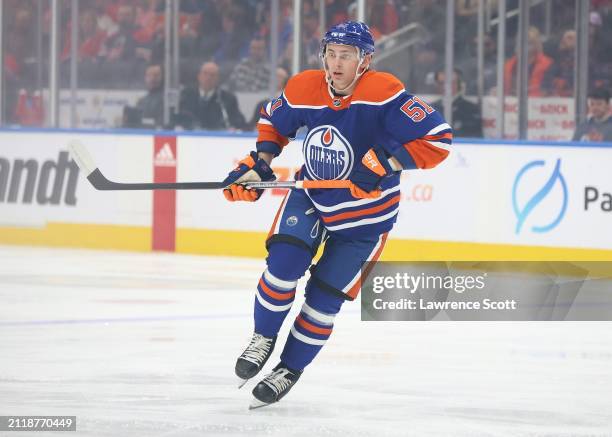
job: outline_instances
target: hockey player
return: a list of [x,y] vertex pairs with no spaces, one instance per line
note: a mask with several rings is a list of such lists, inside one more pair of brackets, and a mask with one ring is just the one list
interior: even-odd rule
[[[400,192],[400,171],[433,168],[448,156],[452,137],[451,128],[436,111],[421,99],[406,92],[401,82],[391,74],[372,71],[370,65],[375,48],[373,39],[367,24],[348,21],[331,28],[323,37],[321,53],[323,70],[303,71],[289,80],[283,93],[261,110],[256,147],[226,178],[225,197],[231,201],[256,201],[262,191],[245,189],[242,183],[249,181],[268,181],[276,179],[269,164],[284,148],[300,127],[306,126],[307,134],[303,144],[303,165],[295,178],[313,180],[350,179],[351,189],[315,189],[290,191],[280,205],[267,239],[267,268],[263,273],[256,288],[254,308],[254,332],[249,345],[237,360],[235,371],[243,384],[260,371],[272,353],[279,330],[293,302],[298,281],[310,267],[311,275],[305,289],[305,302],[292,326],[277,366],[254,387],[252,408],[277,402],[295,385],[304,369],[315,357],[332,333],[334,319],[344,302],[354,300],[360,289],[362,264],[379,258],[399,210]],[[325,249],[318,263],[311,267],[312,258],[324,241]]]

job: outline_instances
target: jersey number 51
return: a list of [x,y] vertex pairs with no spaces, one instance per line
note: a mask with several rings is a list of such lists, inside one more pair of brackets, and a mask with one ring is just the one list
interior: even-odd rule
[[414,122],[419,122],[423,120],[427,115],[433,113],[434,109],[418,97],[415,96],[404,103],[400,109],[404,113]]

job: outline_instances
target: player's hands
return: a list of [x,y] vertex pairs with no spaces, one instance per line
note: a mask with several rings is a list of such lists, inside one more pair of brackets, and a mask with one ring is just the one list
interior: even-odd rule
[[349,178],[352,183],[350,190],[352,195],[357,198],[375,198],[381,195],[380,183],[384,178],[393,174],[393,170],[384,151],[380,148],[375,147],[368,150],[351,174]]
[[276,179],[271,168],[265,160],[258,157],[257,152],[253,151],[239,162],[237,167],[229,173],[223,183],[227,187],[223,190],[225,198],[229,201],[248,201],[252,202],[258,200],[263,192],[261,189],[246,189],[241,183],[256,181],[272,181]]

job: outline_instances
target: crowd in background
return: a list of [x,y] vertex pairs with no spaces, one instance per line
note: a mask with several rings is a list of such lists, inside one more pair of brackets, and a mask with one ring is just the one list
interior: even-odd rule
[[[165,1],[159,0],[80,0],[79,5],[79,62],[81,79],[94,86],[122,88],[134,78],[125,71],[144,71],[143,65],[163,62]],[[180,51],[182,60],[200,63],[210,60],[218,64],[223,72],[230,72],[235,65],[246,56],[253,39],[269,42],[271,25],[270,0],[180,0]],[[36,29],[42,24],[43,42],[42,47],[47,57],[50,14],[48,3],[43,9],[42,23],[37,23],[37,0],[6,0],[5,5],[5,17],[7,41],[7,71],[16,77],[33,76],[34,72],[29,68],[36,60]],[[318,67],[319,37],[319,1],[307,0],[304,4],[304,66]],[[392,32],[402,24],[400,9],[393,1],[370,1],[369,14],[373,32],[378,36]],[[279,52],[281,67],[288,68],[291,62],[292,43],[292,0],[280,0],[281,10],[279,20]],[[327,25],[335,24],[356,15],[356,3],[345,0],[326,1]],[[70,57],[70,38],[72,23],[70,17],[70,1],[61,1],[61,26],[63,30],[61,60],[68,61]],[[89,69],[93,65],[100,68]]]
[[[529,96],[556,96],[567,97],[573,95],[574,66],[574,50],[576,46],[575,11],[573,2],[552,1],[551,35],[544,35],[545,9],[543,2],[531,9],[530,20],[532,24],[528,39],[530,70]],[[444,63],[444,31],[437,32],[445,21],[445,10],[436,1],[416,0],[420,7],[414,9],[413,20],[420,22],[428,29],[433,29],[416,51],[416,62],[407,79],[417,92],[431,92],[435,86],[433,75]],[[592,0],[589,31],[589,82],[591,86],[609,88],[612,84],[612,0]],[[466,93],[476,94],[477,65],[476,61],[477,41],[476,37],[478,0],[458,0],[456,6],[455,39],[454,55],[456,67],[463,71],[466,81]],[[505,79],[505,94],[515,94],[517,29],[519,16],[515,15],[507,20]],[[485,93],[494,92],[496,83],[497,41],[497,27],[484,34],[484,67]],[[507,6],[510,11],[518,6],[518,1],[508,1]],[[491,7],[496,11],[496,1],[490,1]]]
[[[270,0],[181,0],[180,5],[180,82],[185,100],[185,90],[199,85],[204,62],[215,66],[221,86],[236,92],[258,92],[268,90],[270,74]],[[79,31],[78,50],[79,88],[118,89],[142,89],[154,82],[158,88],[164,79],[146,82],[149,66],[163,66],[165,2],[161,0],[79,0]],[[440,90],[440,72],[443,68],[444,54],[446,2],[435,0],[368,0],[366,14],[368,22],[377,41],[410,23],[419,23],[425,31],[411,49],[409,65],[386,62],[376,66],[396,74],[412,93],[437,94]],[[5,36],[5,68],[8,118],[18,118],[18,90],[45,87],[48,68],[50,14],[48,1],[40,8],[38,0],[5,0],[3,31]],[[529,31],[529,96],[573,96],[574,52],[576,41],[574,7],[564,0],[552,0],[552,34],[543,34],[545,7],[533,7],[531,13],[532,27]],[[589,47],[590,59],[588,70],[590,88],[609,89],[612,84],[612,0],[591,0]],[[476,91],[476,32],[478,0],[456,0],[455,66],[461,78],[457,93],[474,95]],[[319,68],[320,30],[319,0],[303,0],[302,68]],[[285,72],[290,71],[293,40],[292,0],[280,0],[278,52],[280,66]],[[515,94],[517,60],[515,53],[518,19],[516,15],[508,19],[504,89],[508,95]],[[71,37],[70,0],[61,0],[60,26],[62,30],[60,54],[62,75],[60,86],[68,86]],[[484,70],[485,94],[495,92],[497,51],[496,28],[488,28],[484,42],[485,63]],[[350,0],[325,0],[326,26],[357,17],[357,3]],[[497,9],[496,0],[487,0],[494,16]],[[508,0],[508,10],[518,7],[518,0]]]

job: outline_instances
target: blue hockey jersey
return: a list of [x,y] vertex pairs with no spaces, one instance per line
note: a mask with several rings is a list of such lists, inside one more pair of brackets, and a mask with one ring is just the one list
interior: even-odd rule
[[[451,128],[439,113],[418,97],[408,94],[400,81],[391,74],[373,71],[366,72],[360,79],[353,93],[348,96],[336,96],[331,93],[322,70],[309,70],[291,78],[281,96],[262,108],[258,128],[257,151],[279,154],[300,127],[306,126],[307,134],[302,146],[304,162],[297,178],[313,180],[348,179],[367,151],[374,146],[382,147],[388,155],[396,158],[405,169],[431,169],[447,157],[452,139]],[[383,180],[381,197],[372,199],[355,199],[347,189],[310,189],[307,193],[328,231],[353,237],[389,232],[396,220],[401,196],[398,173]]]

